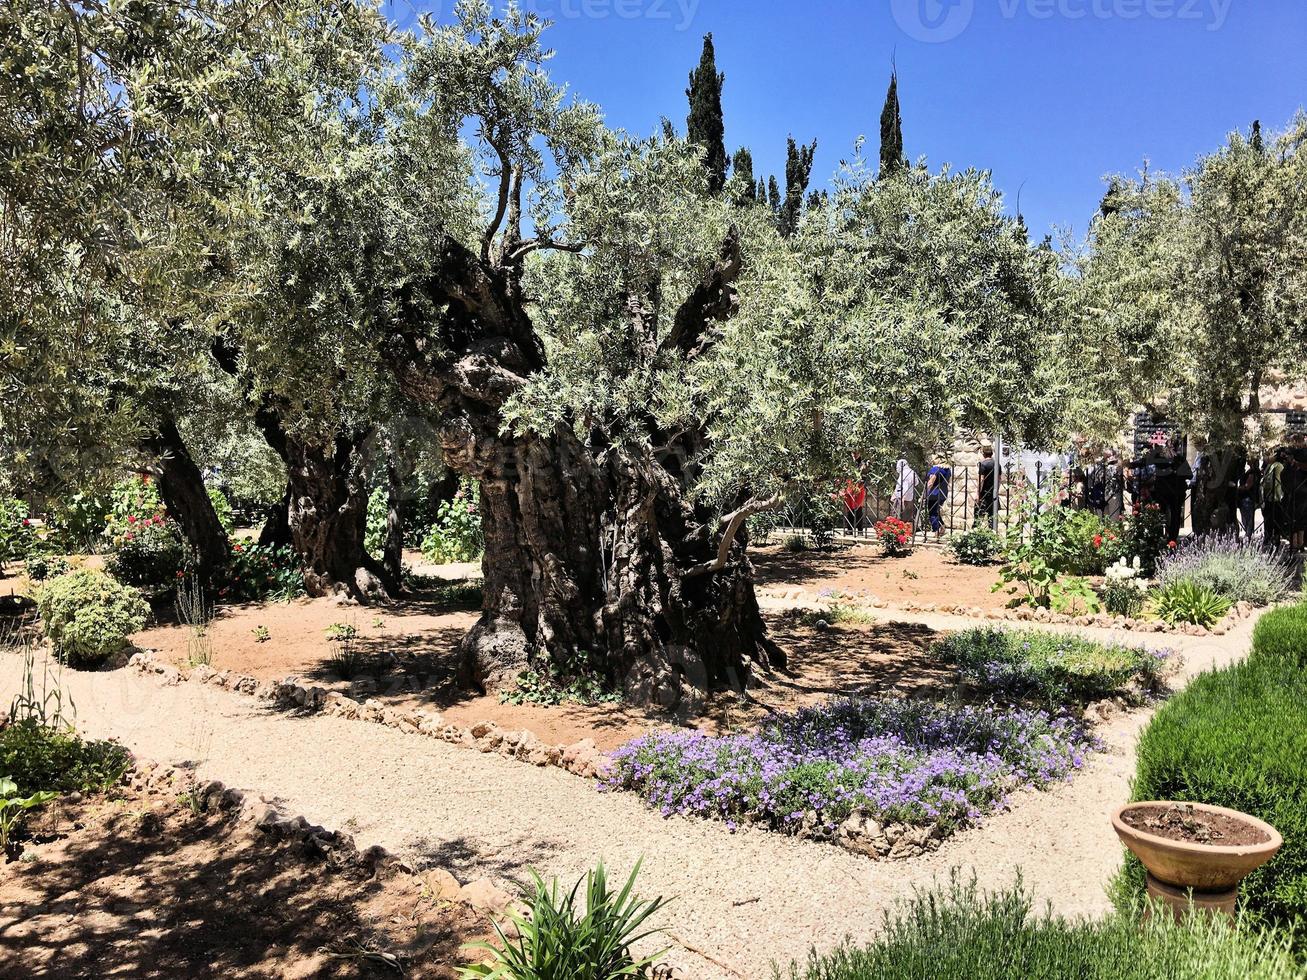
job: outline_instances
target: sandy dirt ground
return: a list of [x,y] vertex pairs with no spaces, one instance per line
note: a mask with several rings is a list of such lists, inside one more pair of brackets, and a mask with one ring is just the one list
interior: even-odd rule
[[33,815],[24,860],[0,864],[0,978],[100,978],[104,977],[321,979],[395,976],[393,968],[356,957],[360,950],[381,950],[404,958],[411,975],[445,979],[456,977],[455,965],[476,957],[461,945],[491,936],[490,920],[466,906],[444,902],[419,878],[404,876],[375,877],[354,865],[331,866],[300,842],[278,841],[236,821],[234,814],[196,811],[171,792],[123,787],[85,802],[56,801]]
[[890,558],[882,557],[877,546],[837,546],[829,551],[787,552],[775,546],[751,551],[760,597],[777,596],[798,589],[810,595],[838,593],[869,601],[879,599],[890,605],[942,602],[985,609],[1002,609],[1010,597],[1006,591],[992,591],[999,578],[996,566],[976,567],[953,562],[941,547],[919,547],[909,556]]
[[[826,949],[848,935],[865,941],[875,933],[884,910],[917,887],[945,878],[953,867],[975,872],[984,886],[1010,885],[1019,868],[1035,898],[1070,916],[1106,912],[1105,888],[1122,855],[1106,815],[1128,796],[1135,741],[1148,713],[1120,716],[1099,730],[1108,747],[1069,782],[1044,793],[1022,792],[1009,810],[946,842],[938,852],[905,862],[878,862],[826,845],[750,829],[731,835],[721,824],[681,818],[664,819],[632,795],[598,793],[593,784],[556,769],[537,769],[378,726],[329,717],[294,717],[273,712],[258,702],[203,685],[166,686],[126,671],[65,674],[82,729],[95,737],[117,737],[141,755],[162,762],[194,764],[201,776],[269,795],[315,822],[354,831],[361,846],[381,842],[418,864],[446,866],[461,876],[492,874],[511,880],[531,866],[572,881],[601,857],[619,874],[644,857],[641,892],[676,897],[666,911],[672,962],[695,978],[767,977],[772,961],[802,957],[810,946]],[[1179,648],[1186,661],[1183,676],[1241,657],[1248,648],[1252,619],[1223,637],[1134,637],[1135,642]],[[967,622],[946,616],[894,614],[895,628],[951,628]],[[0,700],[8,700],[20,681],[21,662],[13,655],[0,655]]]

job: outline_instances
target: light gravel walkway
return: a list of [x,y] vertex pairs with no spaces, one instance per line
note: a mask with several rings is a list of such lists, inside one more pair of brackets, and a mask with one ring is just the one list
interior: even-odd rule
[[[361,847],[378,842],[418,863],[448,867],[461,878],[519,875],[529,866],[571,881],[600,858],[622,875],[642,856],[641,894],[675,896],[664,917],[675,941],[669,960],[695,978],[770,977],[770,963],[804,956],[809,947],[829,948],[846,935],[865,941],[877,930],[884,908],[956,867],[976,871],[983,886],[1007,885],[1020,868],[1032,893],[1066,915],[1099,915],[1109,908],[1104,889],[1121,856],[1106,814],[1127,797],[1135,739],[1146,718],[1142,713],[1118,719],[1101,730],[1110,747],[1070,782],[1045,793],[1023,792],[1012,809],[945,843],[939,852],[906,862],[876,862],[832,847],[750,829],[731,835],[721,824],[681,818],[663,819],[630,794],[600,794],[591,783],[554,768],[539,769],[372,724],[327,717],[295,718],[272,712],[256,701],[196,683],[164,688],[157,681],[125,671],[66,675],[81,728],[93,737],[116,737],[142,756],[160,762],[197,764],[200,775],[260,793],[319,824],[354,831]],[[1143,636],[1138,641],[1183,649],[1190,673],[1243,656],[1252,626],[1248,620],[1227,636],[1202,638]],[[0,654],[0,703],[7,703],[20,684],[21,657]],[[957,627],[962,621],[950,617],[905,614],[899,618]]]

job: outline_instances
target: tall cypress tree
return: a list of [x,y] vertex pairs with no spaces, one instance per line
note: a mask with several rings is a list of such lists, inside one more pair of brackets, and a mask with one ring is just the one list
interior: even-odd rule
[[767,200],[778,221],[782,207],[782,200],[778,184],[774,175],[768,178]]
[[897,89],[897,75],[895,70],[891,75],[885,102],[881,116],[880,176],[887,176],[903,169],[905,165],[900,104]]
[[707,172],[710,192],[715,194],[721,191],[726,181],[727,157],[724,142],[724,123],[721,98],[725,75],[717,71],[712,36],[711,32],[704,37],[702,54],[698,68],[689,75],[689,87],[686,91],[690,107],[687,122],[687,140],[705,151],[704,165]]
[[732,160],[732,169],[733,177],[741,181],[744,185],[740,192],[741,203],[748,202],[755,202],[757,198],[757,188],[754,183],[752,154],[746,147],[742,147],[737,150]]
[[790,136],[787,145],[786,184],[786,194],[780,213],[778,226],[782,235],[789,238],[797,229],[804,199],[810,179],[816,145],[816,139],[810,145],[798,146]]
[[759,177],[757,183],[756,200],[760,203],[766,204],[768,201],[768,187],[767,182],[764,178]]

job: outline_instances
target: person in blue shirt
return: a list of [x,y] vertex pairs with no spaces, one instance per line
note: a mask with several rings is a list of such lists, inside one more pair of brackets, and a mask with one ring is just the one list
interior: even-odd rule
[[942,537],[943,533],[942,507],[949,495],[951,479],[951,469],[943,460],[938,460],[931,466],[927,474],[926,493],[930,524],[937,537]]

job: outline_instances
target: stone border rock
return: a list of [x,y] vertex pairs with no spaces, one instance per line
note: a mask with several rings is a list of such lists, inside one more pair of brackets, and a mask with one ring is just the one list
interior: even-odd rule
[[304,685],[296,676],[280,681],[260,681],[253,677],[200,665],[187,672],[157,660],[151,650],[134,652],[126,666],[157,677],[167,686],[187,681],[198,682],[308,712],[380,724],[408,734],[436,738],[447,743],[515,759],[539,767],[555,766],[583,778],[599,778],[607,774],[611,762],[589,738],[567,745],[546,743],[529,730],[504,730],[492,721],[480,721],[467,728],[445,722],[439,712],[391,708],[372,698],[360,702],[340,692],[313,685]]

